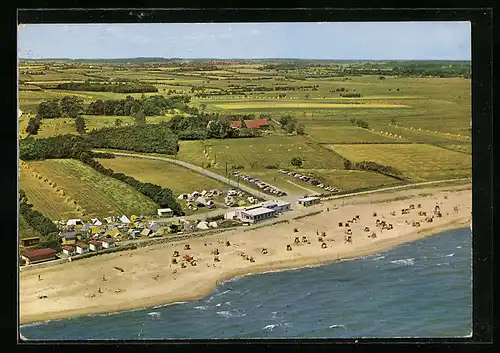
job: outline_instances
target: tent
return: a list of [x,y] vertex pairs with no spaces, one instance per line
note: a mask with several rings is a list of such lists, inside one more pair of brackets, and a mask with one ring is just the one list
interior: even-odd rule
[[130,218],[131,222],[135,222],[138,218],[138,216],[134,215],[133,214]]
[[103,225],[102,224],[102,222],[98,219],[91,219],[91,221],[92,225],[97,226]]
[[91,228],[91,224],[85,224],[81,227],[83,228],[80,230],[85,232],[90,230]]
[[198,197],[195,202],[196,205],[199,206],[206,206],[207,204],[207,200],[203,197]]
[[214,228],[218,228],[218,226],[217,222],[213,221],[214,222],[210,222],[208,225],[209,227]]
[[145,229],[141,231],[140,235],[143,236],[148,236],[153,233],[153,231],[149,229],[145,228]]
[[200,222],[196,227],[198,229],[204,230],[209,229],[208,223],[204,221]]
[[105,236],[110,235],[108,236],[115,237],[121,234],[119,230],[116,228],[113,228],[109,229],[109,230],[105,232]]
[[97,234],[101,231],[100,227],[93,225],[95,226],[91,226],[90,228],[91,234]]
[[190,222],[185,222],[184,225],[184,230],[186,231],[190,231],[192,227]]
[[153,231],[158,231],[159,227],[160,228],[158,224],[153,222],[151,222],[149,226],[149,230],[150,229]]
[[83,222],[79,219],[71,219],[69,220],[68,220],[66,225],[69,225],[67,226],[72,225],[83,224]]
[[107,223],[112,223],[113,222],[112,217],[108,217],[104,219]]
[[190,196],[187,194],[180,194],[178,197],[179,200],[184,200],[188,198]]
[[121,218],[120,216],[120,220],[122,223],[126,223],[126,224],[130,223],[130,221],[124,214]]
[[211,200],[209,200],[206,205],[208,208],[213,208],[215,205],[215,203]]
[[244,200],[240,200],[236,203],[240,206],[242,206],[246,205],[246,202]]
[[207,190],[203,190],[201,193],[201,196],[205,196],[207,194]]

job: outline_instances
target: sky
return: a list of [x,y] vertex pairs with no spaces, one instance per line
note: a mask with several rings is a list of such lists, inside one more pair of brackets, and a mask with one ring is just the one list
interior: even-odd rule
[[298,23],[181,23],[155,24],[27,24],[18,26],[18,54],[20,58],[81,58],[124,58],[143,57],[244,59],[277,58],[358,60],[471,60],[471,37],[470,22],[302,22]]

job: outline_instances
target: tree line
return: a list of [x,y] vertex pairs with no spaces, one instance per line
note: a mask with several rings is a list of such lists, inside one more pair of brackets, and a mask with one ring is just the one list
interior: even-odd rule
[[36,116],[41,119],[58,118],[75,118],[82,113],[83,109],[83,100],[78,97],[68,95],[63,97],[62,99],[54,99],[41,102],[37,107],[37,112]]
[[92,154],[86,152],[82,152],[79,157],[79,160],[88,165],[101,174],[108,176],[123,182],[129,185],[158,204],[162,208],[171,208],[175,215],[183,215],[182,209],[180,205],[170,189],[164,188],[158,185],[150,183],[144,183],[139,181],[132,177],[122,173],[115,173],[112,169],[104,167],[97,161],[92,158]]
[[53,232],[58,232],[58,228],[51,219],[45,216],[40,212],[33,209],[33,205],[29,203],[26,195],[23,189],[19,189],[19,212],[27,222],[31,228],[32,228],[42,235],[45,236]]
[[280,123],[282,129],[286,131],[288,133],[295,133],[298,135],[304,135],[305,133],[305,127],[303,123],[298,123],[297,119],[296,118],[291,116],[292,115],[286,115],[282,117],[277,121]]
[[348,170],[372,171],[395,178],[399,180],[406,181],[407,179],[402,172],[393,167],[380,164],[375,162],[369,161],[354,162],[347,159],[344,159],[344,169]]
[[135,99],[131,96],[127,96],[125,99],[119,100],[97,100],[89,104],[85,112],[88,115],[125,116],[132,116],[141,111],[147,116],[155,116],[162,115],[173,109],[178,109],[187,113],[197,113],[199,109],[195,108],[189,107],[190,97],[186,95],[177,95],[166,97],[162,95],[156,95],[148,97],[144,97],[140,99]]
[[154,86],[137,83],[96,83],[86,82],[80,83],[71,82],[67,83],[63,83],[53,86],[44,86],[41,88],[49,88],[57,90],[82,91],[104,92],[123,93],[139,93],[154,92],[158,92],[158,88]]

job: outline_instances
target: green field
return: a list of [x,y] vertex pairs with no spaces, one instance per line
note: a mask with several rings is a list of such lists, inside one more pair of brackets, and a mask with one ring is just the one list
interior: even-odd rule
[[[270,136],[257,138],[196,141],[181,141],[178,159],[189,161],[199,165],[215,161],[218,169],[225,169],[227,163],[229,170],[233,166],[242,166],[246,169],[263,169],[267,165],[276,165],[280,168],[285,168],[290,166],[290,159],[293,157],[299,157],[303,159],[303,168],[343,168],[343,162],[336,154],[314,143],[309,142],[307,139],[301,136]],[[204,149],[208,152],[209,158],[205,158],[203,152]]]
[[353,161],[371,161],[396,168],[415,181],[428,180],[448,179],[471,176],[471,172],[472,160],[471,156],[437,147],[423,144],[409,144],[397,145],[393,144],[373,145],[351,145],[345,144],[343,145],[331,145],[330,147],[339,154]]
[[140,181],[153,183],[169,189],[177,196],[183,193],[190,193],[197,191],[216,189],[228,189],[227,185],[210,178],[201,175],[188,169],[173,164],[165,161],[157,160],[140,159],[129,157],[118,156],[112,159],[97,159],[105,168],[110,168],[117,172],[121,172],[135,178]]
[[[119,181],[102,175],[80,162],[75,160],[67,159],[53,159],[37,162],[29,162],[28,164],[39,173],[54,182],[72,199],[76,200],[79,205],[85,209],[90,216],[103,216],[123,214],[130,216],[132,214],[142,214],[147,215],[155,212],[158,207],[155,203],[131,187]],[[37,205],[37,201],[31,198],[27,190],[28,198],[36,207],[40,207],[40,211],[48,216],[47,206],[41,204]],[[45,201],[52,207],[59,201],[49,199]],[[56,219],[65,215],[53,212],[50,217]],[[21,187],[24,188],[23,183],[21,179]]]

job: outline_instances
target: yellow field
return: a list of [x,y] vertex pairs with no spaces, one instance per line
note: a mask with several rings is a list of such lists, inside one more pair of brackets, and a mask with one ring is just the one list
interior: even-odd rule
[[347,144],[343,145],[330,145],[330,148],[344,157],[353,161],[371,161],[386,165],[391,166],[399,170],[412,179],[417,180],[426,180],[447,179],[470,176],[472,167],[472,157],[466,154],[452,151],[434,146],[422,144],[362,144],[352,145]]
[[42,213],[49,218],[54,219],[78,217],[82,216],[76,209],[76,205],[70,201],[66,201],[66,197],[57,192],[56,188],[51,187],[48,183],[44,182],[43,179],[39,179],[30,174],[28,170],[21,168],[19,182],[21,187],[26,193],[29,203],[34,204],[34,209]]
[[[104,176],[79,161],[68,159],[52,159],[48,160],[27,163],[35,171],[53,182],[66,193],[66,197],[76,201],[86,212],[90,216],[126,215],[137,214],[150,214],[155,212],[158,207],[153,201],[141,194],[130,186],[112,178]],[[45,200],[31,201],[42,213],[47,214],[50,209],[61,203],[59,199],[51,197]],[[65,216],[64,212],[54,210],[51,214],[55,220]],[[22,181],[20,186],[24,188]]]
[[351,97],[342,97],[338,96],[334,97],[329,97],[327,96],[326,98],[322,97],[314,97],[311,99],[320,100],[329,99],[350,100],[389,100],[420,99],[424,97],[416,96],[373,96]]
[[270,101],[265,103],[260,102],[256,103],[247,103],[243,102],[239,103],[231,103],[215,104],[215,106],[224,109],[247,109],[270,108],[275,108],[279,109],[284,108],[289,108],[302,109],[306,108],[313,109],[341,109],[345,108],[354,109],[376,108],[380,109],[407,108],[411,107],[407,105],[393,104],[384,104],[368,103],[364,104],[320,103],[305,103],[277,102]]

